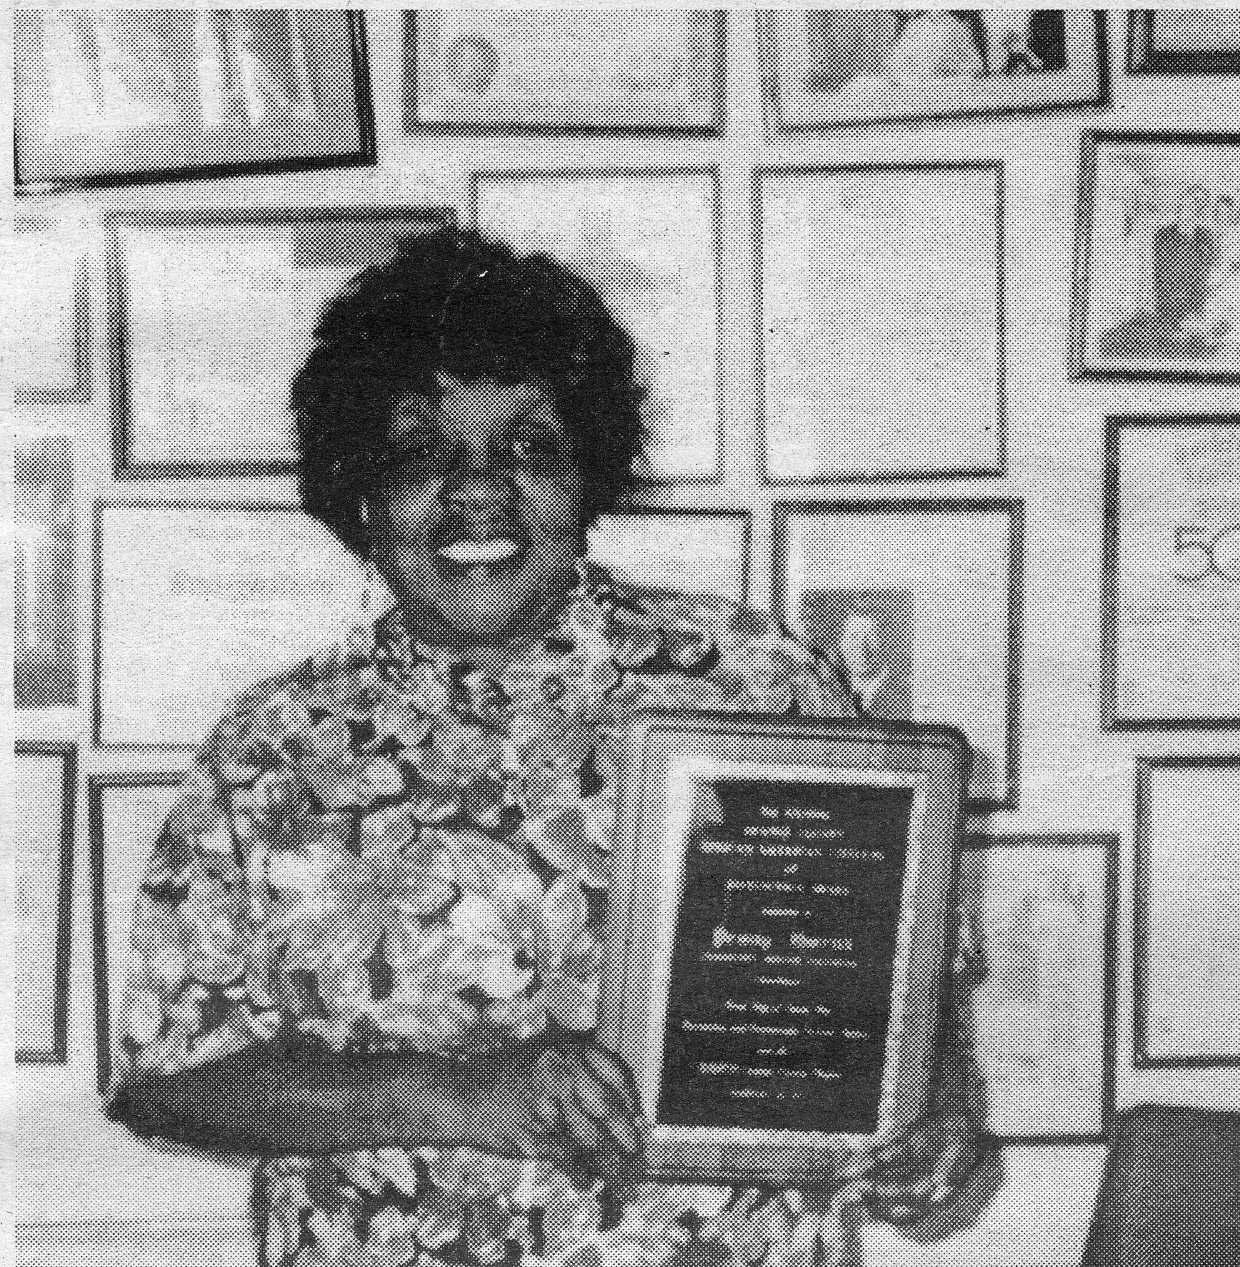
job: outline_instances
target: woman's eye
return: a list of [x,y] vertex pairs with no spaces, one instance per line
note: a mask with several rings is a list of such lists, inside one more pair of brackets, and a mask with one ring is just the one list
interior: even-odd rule
[[432,437],[414,438],[402,442],[394,447],[390,455],[391,465],[396,466],[424,465],[433,461],[438,452],[438,445]]
[[512,437],[508,442],[508,449],[513,459],[526,464],[556,459],[560,456],[561,450],[559,439],[552,433],[541,432]]

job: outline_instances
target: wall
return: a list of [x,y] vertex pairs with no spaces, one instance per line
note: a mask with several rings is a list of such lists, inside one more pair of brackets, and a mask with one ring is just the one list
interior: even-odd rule
[[[723,138],[405,138],[400,135],[399,15],[378,9],[370,15],[370,43],[381,161],[376,168],[103,191],[53,203],[46,209],[81,227],[90,259],[92,330],[105,330],[100,210],[111,207],[268,206],[358,204],[465,206],[469,172],[489,168],[717,166],[721,177],[724,478],[719,484],[650,488],[640,496],[645,506],[742,508],[753,513],[750,594],[758,607],[771,600],[772,504],[787,494],[759,484],[751,181],[756,165],[1001,160],[1006,174],[1007,472],[1003,479],[864,486],[859,496],[1014,496],[1026,503],[1019,808],[975,821],[986,833],[1118,831],[1128,858],[1134,754],[1235,751],[1235,732],[1103,734],[1099,722],[1099,576],[1103,418],[1119,412],[1240,412],[1240,389],[1208,385],[1071,381],[1066,376],[1067,317],[1080,131],[1086,128],[1234,128],[1239,112],[1233,79],[1129,79],[1123,74],[1120,14],[1111,15],[1114,105],[1105,110],[865,129],[805,136],[769,145],[762,140],[753,14],[729,14],[727,131]],[[86,1251],[99,1261],[251,1261],[243,1213],[248,1181],[244,1164],[137,1142],[101,1119],[95,1098],[85,784],[88,775],[181,767],[184,754],[104,752],[92,747],[88,710],[19,714],[18,737],[72,739],[80,744],[68,1064],[18,1069],[17,1100],[20,1160],[15,1204],[30,1261],[61,1263]],[[878,1229],[866,1233],[868,1260],[890,1264],[1070,1263],[1078,1256],[1104,1157],[1100,1144],[1007,1146],[986,1179],[982,1208],[959,1226],[911,1236]],[[96,501],[164,500],[183,491],[160,482],[115,482],[111,475],[105,349],[97,338],[91,348],[94,391],[90,403],[18,418],[20,428],[67,431],[77,437],[78,629],[92,627],[90,526]],[[291,503],[291,480],[217,481],[192,490],[199,499]],[[1235,1083],[1169,1078],[1165,1094],[1237,1102]],[[836,499],[838,486],[796,488],[796,500]],[[81,638],[80,681],[91,681],[90,648]],[[1120,1097],[1140,1095],[1121,1074]]]

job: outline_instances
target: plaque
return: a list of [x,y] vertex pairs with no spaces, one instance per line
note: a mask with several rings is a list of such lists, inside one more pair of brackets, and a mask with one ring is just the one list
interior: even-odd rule
[[794,1183],[826,1174],[855,1147],[898,1134],[927,1108],[935,1069],[948,922],[965,793],[966,745],[960,733],[945,727],[810,719],[654,713],[639,718],[629,735],[599,1036],[632,1067],[652,1131],[646,1157],[651,1174],[663,1179]]

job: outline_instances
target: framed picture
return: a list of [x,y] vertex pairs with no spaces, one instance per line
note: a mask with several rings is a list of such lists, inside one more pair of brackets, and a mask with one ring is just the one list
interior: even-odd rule
[[969,837],[960,860],[959,903],[980,952],[982,975],[961,1003],[961,1016],[974,1062],[970,1110],[975,1121],[998,1142],[1103,1141],[1113,1117],[1114,1020],[1114,923],[1119,837],[1104,835]]
[[751,539],[751,520],[749,514],[720,511],[684,511],[640,510],[602,515],[588,535],[588,557],[602,566],[618,581],[644,587],[714,595],[740,603],[747,602]]
[[1142,10],[1128,13],[1128,50],[1127,69],[1129,73],[1186,74],[1240,74],[1240,12],[1230,9],[1178,10]]
[[764,477],[774,483],[1001,474],[1004,467],[1005,408],[1003,173],[998,162],[963,166],[871,167],[771,170],[758,173],[755,200],[761,219],[760,240]]
[[182,210],[108,213],[107,220],[114,468],[120,478],[154,478],[266,474],[293,469],[296,455],[292,415],[287,405],[289,382],[310,349],[319,312],[359,270],[389,255],[398,240],[437,228],[450,221],[450,213],[428,209],[380,207],[298,210]]
[[593,284],[637,343],[640,371],[650,389],[642,414],[651,441],[643,474],[652,480],[715,480],[721,469],[719,176],[714,169],[660,169],[648,171],[500,172],[475,174],[472,183],[472,219],[480,232],[497,235],[521,251],[547,251]]
[[1092,378],[1155,378],[1240,381],[1240,139],[1223,134],[1087,133],[1083,140],[1070,350],[1072,372]]
[[916,1120],[929,1099],[938,1031],[952,872],[961,829],[967,753],[963,736],[949,728],[657,712],[638,720],[628,733],[615,892],[625,899],[609,918],[600,1013],[600,1039],[632,1068],[650,1129],[646,1161],[652,1176],[681,1179],[792,1182],[842,1159],[852,1136],[884,1137]]
[[526,11],[510,10],[409,10],[404,17],[404,126],[408,132],[422,129],[512,132],[719,132],[723,114],[725,13],[701,10]]
[[760,31],[769,111],[777,133],[883,121],[1013,113],[1105,104],[1108,93],[1104,14],[1085,11],[898,11],[892,10],[785,10],[760,15]]
[[1112,417],[1106,422],[1102,612],[1102,721],[1107,730],[1240,727],[1240,518],[1235,494],[1240,485],[1240,417]]
[[296,170],[375,161],[374,137],[363,15],[341,10],[54,10],[19,10],[14,14],[15,124],[15,175],[18,191],[40,193],[60,188]]
[[13,833],[11,837],[14,866],[15,1032],[16,1058],[19,1063],[66,1063],[68,992],[76,790],[76,747],[71,744],[16,742]]
[[197,748],[230,699],[258,681],[286,670],[340,639],[355,622],[361,587],[361,564],[318,522],[288,506],[196,504],[100,505],[96,522],[95,738],[102,747]]
[[18,215],[14,222],[15,232],[8,238],[9,282],[18,318],[6,343],[17,406],[45,407],[81,403],[90,397],[90,343],[89,283],[85,254],[74,234],[51,219]]
[[1019,664],[1024,505],[1019,501],[982,499],[959,501],[879,501],[775,505],[774,613],[792,632],[816,649],[847,677],[859,702],[874,718],[955,725],[964,733],[973,751],[968,793],[973,810],[1015,808],[1018,788]]
[[117,1061],[121,1010],[124,1004],[127,974],[130,960],[129,942],[135,902],[162,827],[177,798],[181,776],[171,772],[92,776],[88,786],[94,951],[98,1088],[105,1092]]
[[78,701],[77,569],[74,500],[74,439],[66,435],[27,436],[18,434],[14,447],[14,495],[12,524],[14,540],[14,704],[17,709],[71,707]]
[[1240,857],[1240,756],[1139,758],[1137,765],[1133,901],[1133,1056],[1136,1069],[1240,1068],[1240,907],[1237,902],[1235,877]]

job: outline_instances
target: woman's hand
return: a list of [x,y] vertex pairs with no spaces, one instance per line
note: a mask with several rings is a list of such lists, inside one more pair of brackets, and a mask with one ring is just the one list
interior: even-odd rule
[[478,1120],[475,1124],[479,1147],[506,1155],[553,1159],[580,1180],[588,1177],[623,1178],[635,1174],[644,1142],[641,1108],[631,1073],[619,1058],[590,1040],[560,1036],[541,1043],[535,1040],[497,1058],[493,1078],[482,1081],[476,1092]]
[[861,1193],[865,1206],[876,1219],[899,1225],[908,1225],[947,1205],[958,1193],[981,1158],[980,1135],[968,1114],[958,1110],[938,1110],[927,1114],[898,1139],[879,1151],[863,1179]]

